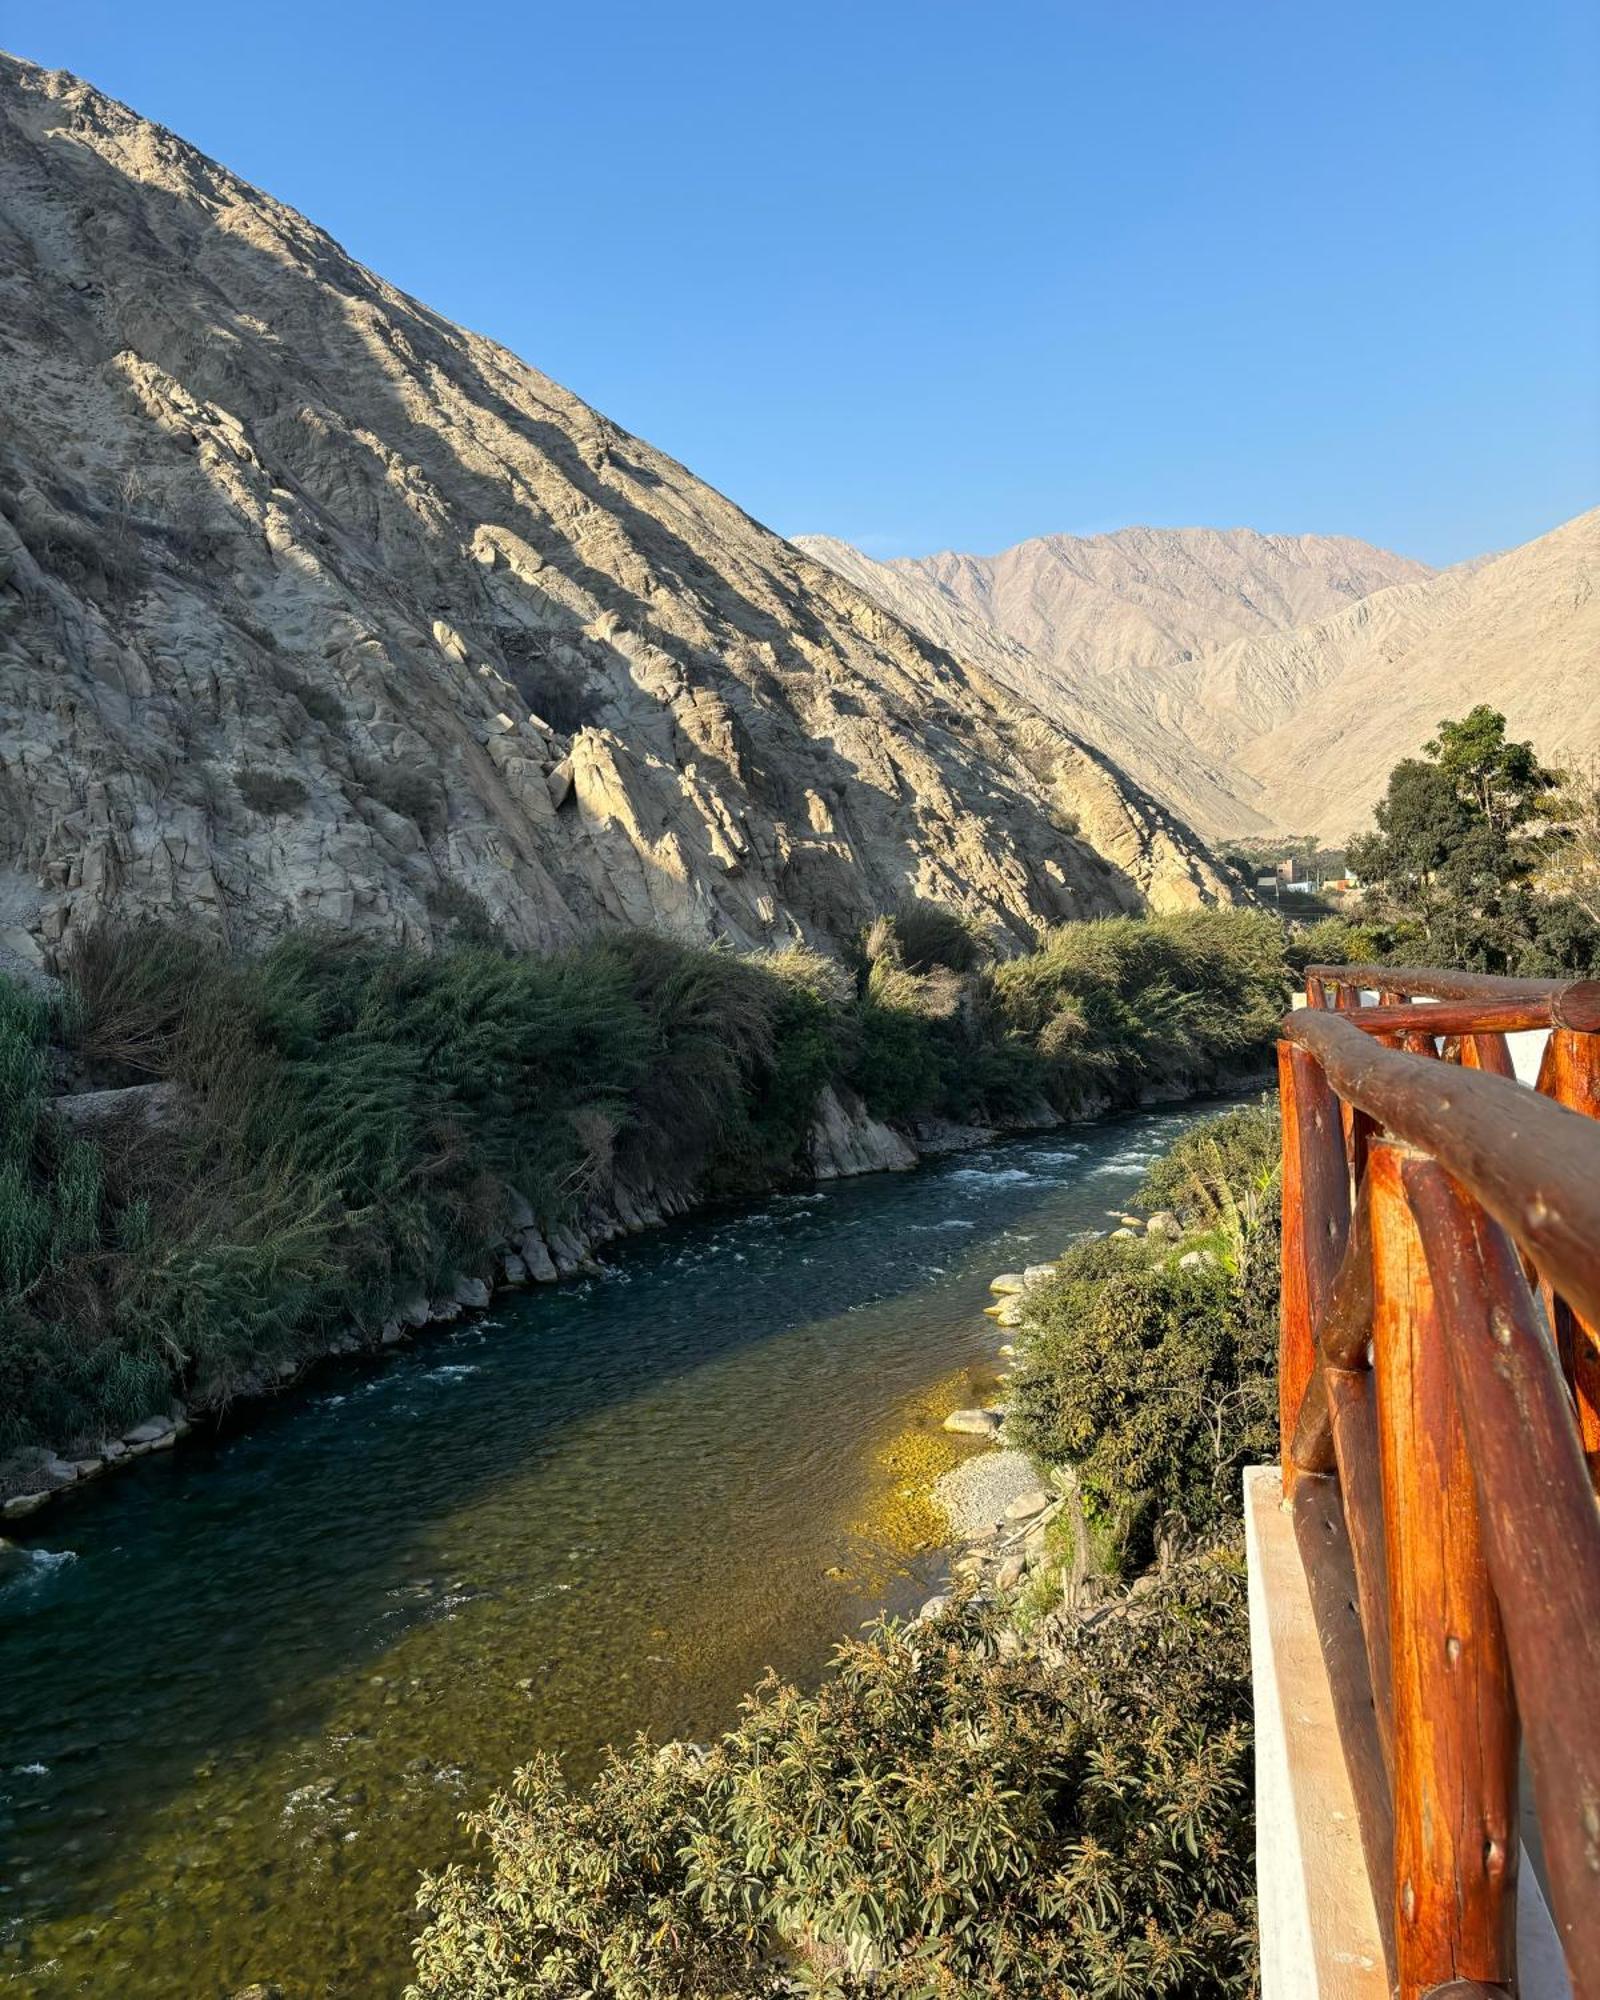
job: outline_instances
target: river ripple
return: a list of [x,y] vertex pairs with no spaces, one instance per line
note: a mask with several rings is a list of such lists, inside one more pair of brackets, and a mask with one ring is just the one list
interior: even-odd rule
[[1201,1111],[1156,1110],[686,1223],[622,1248],[604,1278],[500,1300],[487,1317],[373,1363],[340,1365],[233,1431],[189,1441],[65,1502],[0,1570],[0,1994],[215,2000],[254,1980],[278,1981],[290,2000],[366,2000],[405,1983],[417,1869],[461,1851],[456,1817],[537,1747],[561,1752],[578,1778],[634,1731],[705,1738],[727,1724],[765,1667],[814,1680],[837,1637],[883,1606],[905,1611],[937,1580],[938,1550],[909,1547],[895,1499],[905,1475],[890,1441],[925,1423],[929,1385],[987,1365],[998,1337],[979,1311],[996,1269],[1051,1255],[1129,1196],[1153,1153]]

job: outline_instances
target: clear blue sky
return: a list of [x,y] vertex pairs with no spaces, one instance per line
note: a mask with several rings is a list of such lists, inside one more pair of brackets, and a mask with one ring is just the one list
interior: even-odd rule
[[307,213],[363,260],[446,314],[493,335],[785,531],[831,530],[881,554],[998,548],[1027,535],[1147,522],[1349,532],[1441,563],[1527,538],[1600,499],[1600,9],[1582,0],[925,0],[568,0],[565,5],[196,0],[0,0],[0,42],[33,60],[74,69]]

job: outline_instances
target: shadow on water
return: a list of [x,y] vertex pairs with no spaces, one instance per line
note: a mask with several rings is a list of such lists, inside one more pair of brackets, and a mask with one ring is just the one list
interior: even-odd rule
[[877,1609],[913,1604],[937,1574],[937,1552],[898,1547],[872,1524],[885,1490],[872,1451],[931,1383],[992,1356],[996,1335],[977,1310],[997,1264],[1051,1253],[1129,1194],[1154,1150],[1199,1111],[1153,1111],[692,1222],[623,1247],[605,1278],[497,1301],[489,1316],[370,1364],[336,1366],[248,1422],[149,1460],[61,1507],[0,1579],[0,1991],[164,1995],[179,1950],[201,1995],[272,1977],[292,1996],[394,1991],[403,1978],[415,1870],[456,1849],[455,1815],[537,1747],[563,1753],[577,1777],[633,1730],[708,1735],[767,1666],[812,1678],[837,1637]]

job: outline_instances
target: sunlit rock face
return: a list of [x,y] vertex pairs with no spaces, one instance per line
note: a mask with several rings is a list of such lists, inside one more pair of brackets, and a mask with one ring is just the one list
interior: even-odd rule
[[1227,897],[1202,844],[1105,759],[494,343],[450,324],[361,267],[310,223],[76,79],[0,58],[0,930],[23,957],[45,955],[103,912],[182,912],[244,939],[308,919],[424,942],[481,905],[519,943],[543,947],[618,922],[748,946],[799,936],[834,943],[908,892],[958,905],[1019,942],[1045,921]]

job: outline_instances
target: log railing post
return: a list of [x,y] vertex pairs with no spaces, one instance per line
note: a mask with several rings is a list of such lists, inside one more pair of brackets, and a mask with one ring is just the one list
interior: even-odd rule
[[1287,1043],[1279,1042],[1279,1069],[1282,1128],[1282,1283],[1280,1313],[1279,1394],[1281,1461],[1286,1498],[1294,1487],[1293,1442],[1303,1400],[1317,1365],[1316,1335],[1345,1250],[1350,1218],[1349,1174],[1340,1106],[1315,1058]]
[[1562,1383],[1512,1241],[1431,1159],[1415,1158],[1402,1167],[1406,1193],[1422,1230],[1478,1499],[1486,1553],[1515,1679],[1555,1919],[1577,2000],[1600,1997],[1600,1703],[1592,1697],[1600,1682],[1600,1526]]
[[1503,1634],[1485,1559],[1476,1495],[1422,1241],[1401,1177],[1406,1148],[1384,1140],[1372,1146],[1367,1173],[1373,1252],[1374,1302],[1373,1337],[1393,1675],[1395,1842],[1395,1924],[1399,2000],[1419,2000],[1433,1987],[1457,1980],[1514,1987],[1518,1732]]
[[[1600,1326],[1587,1321],[1544,1285],[1541,1292],[1577,1412],[1579,1432],[1592,1483],[1600,1494]],[[1553,1027],[1549,1034],[1538,1078],[1538,1090],[1570,1109],[1600,1120],[1600,1035]]]

